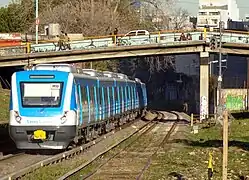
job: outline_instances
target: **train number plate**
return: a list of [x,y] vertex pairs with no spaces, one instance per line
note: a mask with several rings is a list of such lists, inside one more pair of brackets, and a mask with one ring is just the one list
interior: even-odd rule
[[42,140],[46,139],[46,132],[42,130],[38,130],[34,131],[34,139],[38,139]]

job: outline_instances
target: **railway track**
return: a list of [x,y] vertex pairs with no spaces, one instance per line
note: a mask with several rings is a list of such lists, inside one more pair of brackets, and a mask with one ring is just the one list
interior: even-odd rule
[[[108,137],[111,136],[116,132],[129,126],[139,120],[137,118],[137,120],[130,122],[118,128],[113,131],[101,136],[94,141],[92,141],[88,143],[65,152],[57,154],[57,155],[46,157],[46,156],[41,160],[37,162],[37,161],[30,164],[24,168],[21,169],[21,170],[9,173],[4,176],[0,177],[1,180],[5,180],[17,179],[22,177],[29,173],[31,173],[37,169],[44,166],[49,166],[47,165],[58,163],[64,160],[66,160],[74,157],[84,152],[94,145],[102,141]],[[14,156],[7,158],[4,160],[2,162],[10,161],[12,162],[16,161],[17,156]],[[19,154],[19,157],[26,156],[26,154]],[[0,159],[0,163],[1,165],[1,160]]]
[[142,169],[138,176],[137,176],[136,180],[138,180],[142,179],[143,175],[148,168],[150,167],[152,160],[152,159],[164,145],[169,139],[171,135],[175,130],[180,119],[179,115],[175,112],[171,112],[177,116],[177,121],[174,122],[170,129],[167,133],[164,138],[161,142],[160,144],[155,151],[148,159],[145,165]]
[[[141,138],[143,137],[155,128],[158,123],[158,121],[154,122],[150,122],[145,125],[147,126],[142,127],[141,130],[135,132],[118,143],[112,146],[104,151],[100,153],[96,156],[90,161],[85,163],[61,177],[57,180],[72,179],[85,179],[92,178],[97,172],[111,161],[112,161],[119,156],[123,152],[124,152],[133,145]],[[162,120],[169,119],[168,115],[170,114],[170,120],[174,120],[174,121],[169,130],[163,139],[157,147],[155,151],[149,157],[146,161],[145,165],[141,168],[141,170],[136,178],[141,179],[144,173],[149,167],[151,163],[153,156],[155,156],[160,148],[167,142],[170,136],[174,131],[177,125],[180,118],[178,114],[174,112],[169,113],[161,112],[156,112],[158,120]],[[132,141],[127,144],[117,152],[112,155],[103,162],[96,167],[95,167],[93,171],[84,175],[81,175],[84,173],[79,173],[85,168],[92,163],[98,158],[109,152],[110,152],[116,148],[122,143],[126,140],[130,139],[135,136],[136,136]],[[142,148],[146,149],[146,146]]]
[[103,163],[98,166],[95,170],[86,175],[82,177],[81,178],[81,179],[85,179],[90,177],[94,175],[97,171],[99,169],[111,160],[117,156],[124,150],[129,147],[135,142],[143,135],[148,132],[152,129],[154,128],[157,123],[158,122],[151,122],[151,121],[146,124],[146,125],[142,127],[138,130],[131,134],[130,136],[126,137],[121,141],[120,141],[99,154],[93,158],[92,157],[92,161],[87,162],[73,170],[69,172],[63,176],[58,179],[59,180],[69,179],[77,173],[79,172],[86,167],[95,160],[99,157],[107,153],[111,150],[115,148],[123,142],[128,139],[140,132],[140,134],[131,142],[120,151],[112,156],[107,160]]

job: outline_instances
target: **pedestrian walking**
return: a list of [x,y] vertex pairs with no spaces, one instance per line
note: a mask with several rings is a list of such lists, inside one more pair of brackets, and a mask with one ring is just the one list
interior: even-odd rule
[[67,49],[71,50],[70,43],[70,39],[67,33],[65,33],[65,43],[66,49],[69,48]]

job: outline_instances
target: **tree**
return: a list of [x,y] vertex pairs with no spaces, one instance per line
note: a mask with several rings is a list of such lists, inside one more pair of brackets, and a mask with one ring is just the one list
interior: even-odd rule
[[170,14],[170,19],[169,23],[172,23],[173,25],[173,29],[179,30],[183,28],[184,28],[184,26],[189,17],[189,14],[187,10],[186,9],[178,8],[179,9],[174,9],[171,15]]
[[20,11],[20,6],[16,4],[11,4],[6,8],[4,7],[0,8],[0,32],[21,32],[22,30],[22,24],[23,22],[22,17],[19,17],[18,14]]

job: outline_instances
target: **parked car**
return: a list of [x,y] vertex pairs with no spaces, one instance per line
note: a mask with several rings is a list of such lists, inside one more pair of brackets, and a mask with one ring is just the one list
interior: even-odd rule
[[119,39],[120,43],[120,45],[134,45],[149,44],[150,42],[150,33],[146,30],[134,30],[129,32]]
[[146,30],[134,30],[132,31],[131,31],[124,35],[126,36],[123,37],[132,36],[143,36],[148,35],[149,37],[150,33]]

